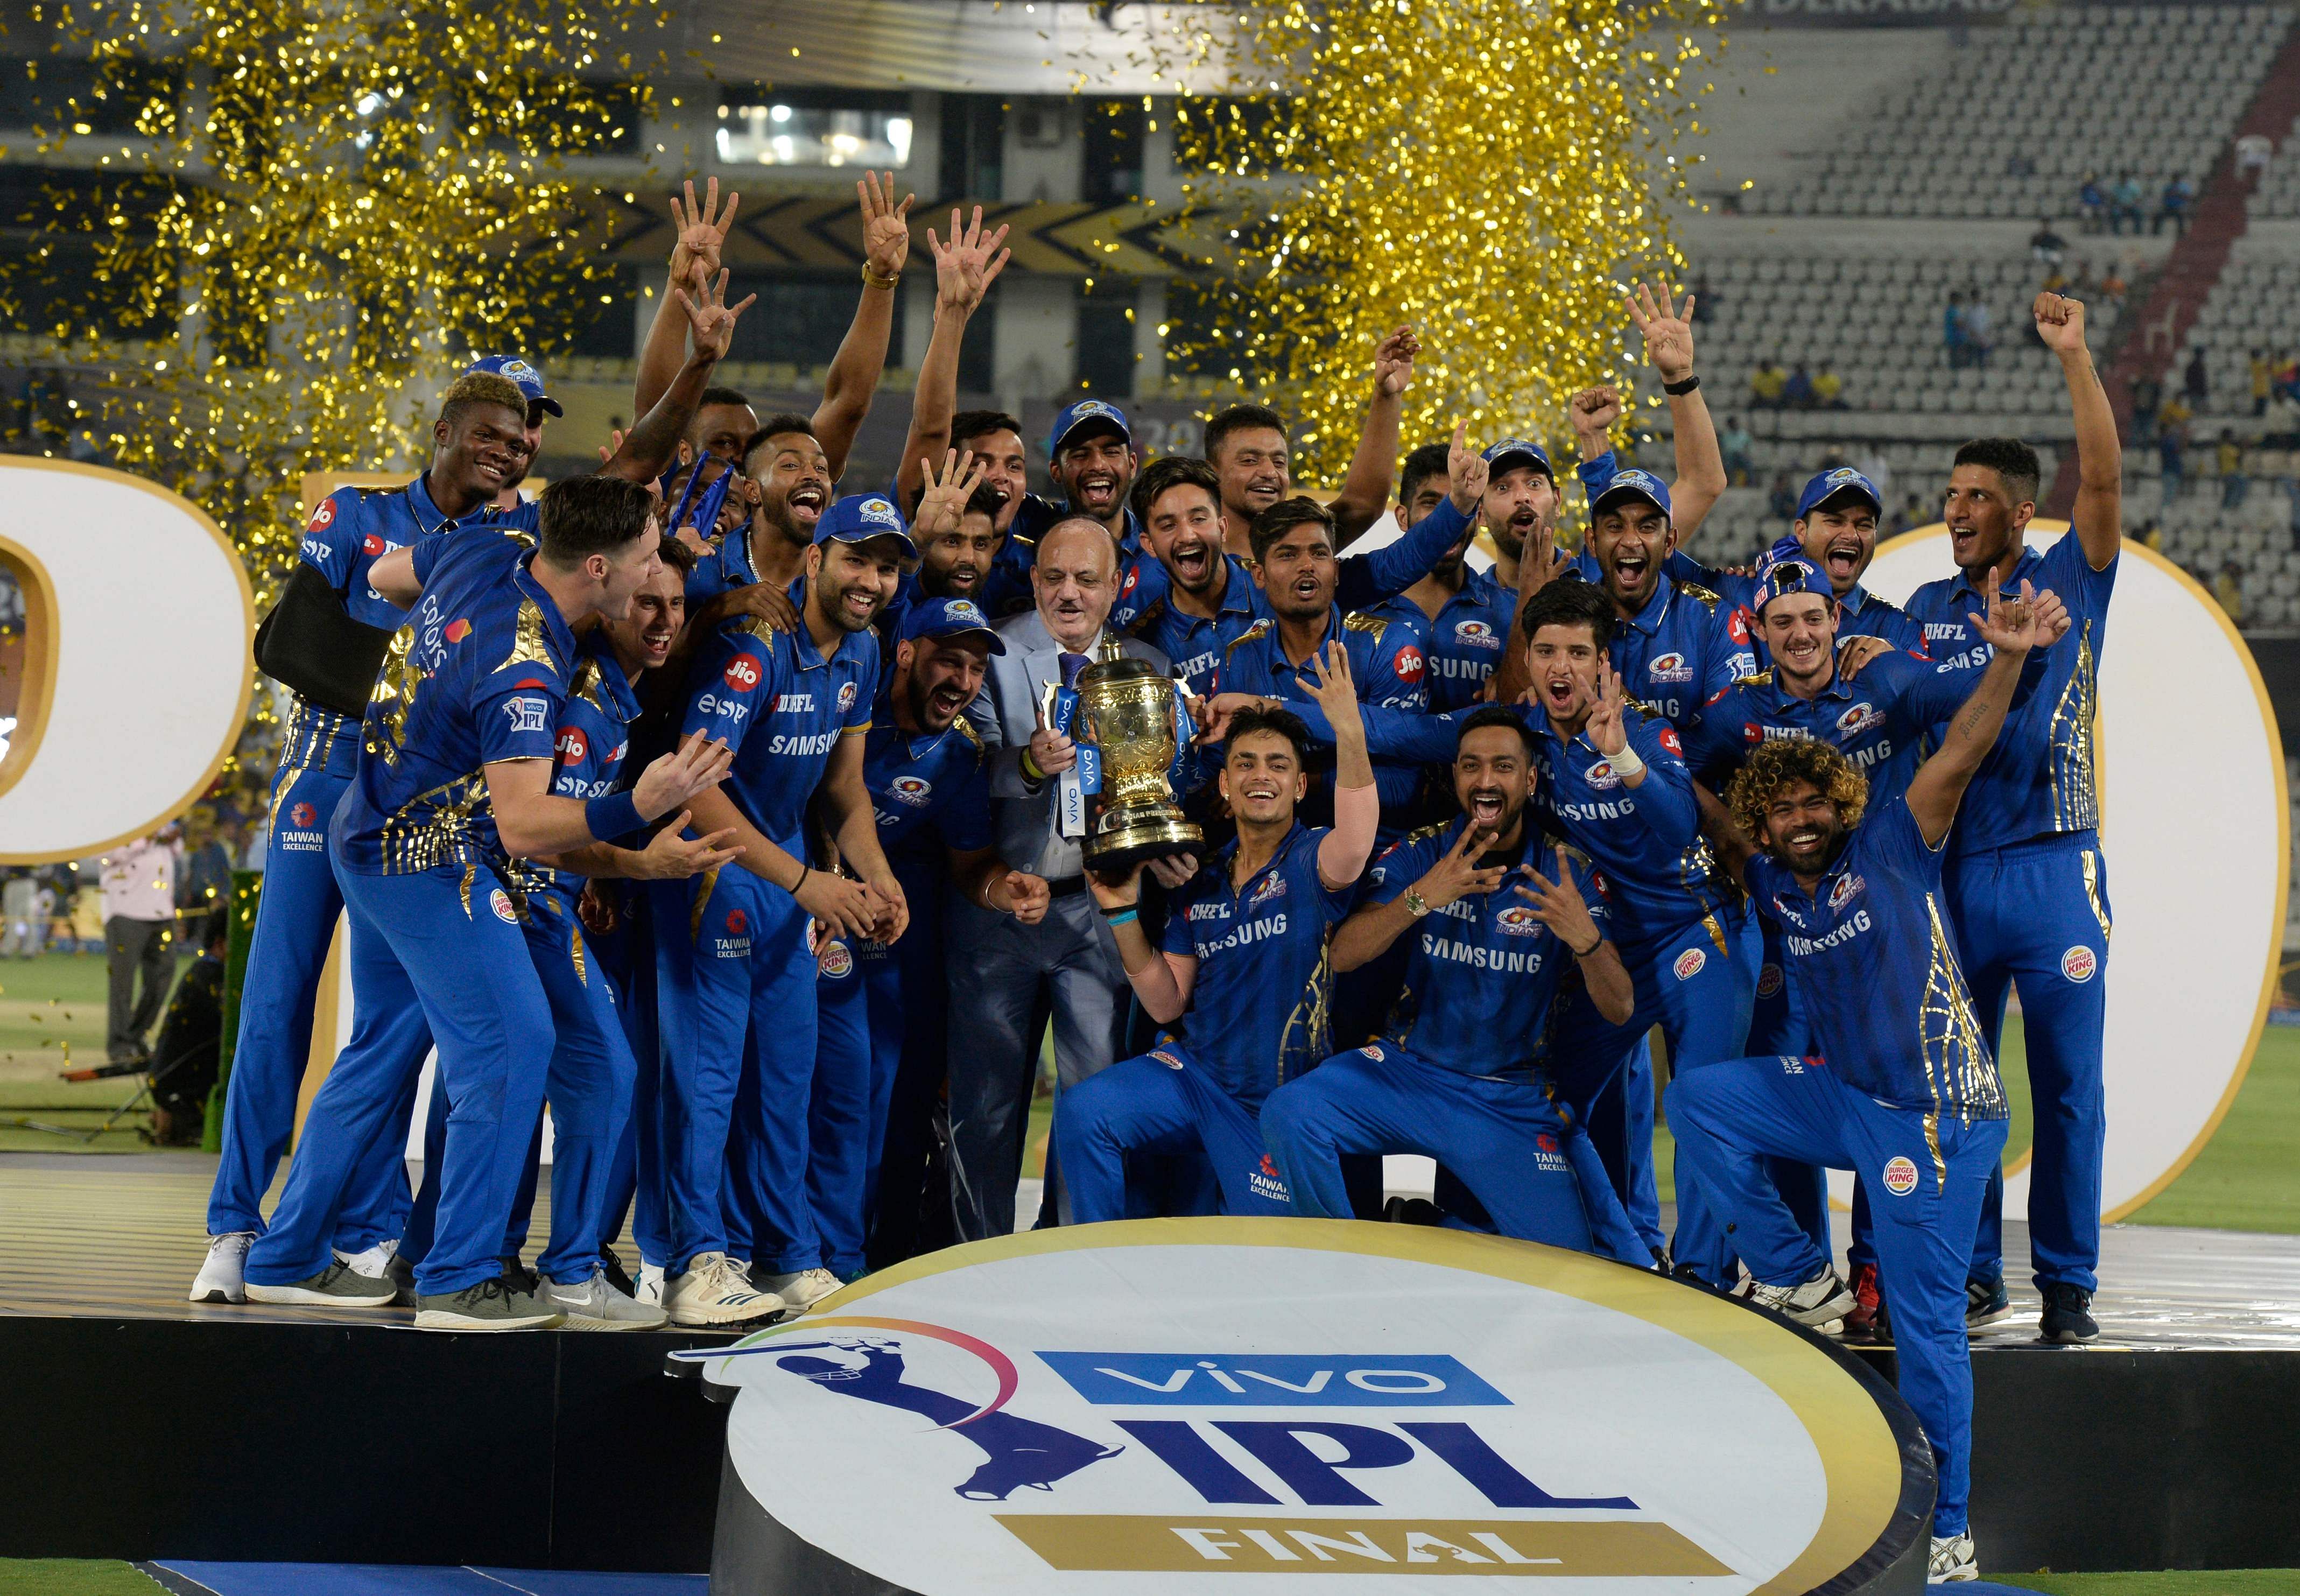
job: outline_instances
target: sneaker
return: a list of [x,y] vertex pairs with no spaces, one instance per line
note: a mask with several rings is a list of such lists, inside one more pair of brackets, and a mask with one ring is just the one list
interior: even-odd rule
[[2070,1345],[2093,1341],[2100,1334],[2099,1325],[2090,1312],[2091,1292],[2073,1285],[2054,1283],[2043,1286],[2044,1303],[2038,1339],[2051,1344]]
[[418,1294],[414,1326],[419,1330],[487,1333],[554,1328],[565,1323],[564,1316],[552,1304],[521,1288],[515,1279],[499,1275],[452,1293]]
[[245,1258],[255,1236],[254,1232],[234,1232],[210,1237],[207,1255],[190,1290],[188,1300],[195,1303],[244,1303],[246,1299],[243,1274]]
[[519,1291],[529,1295],[537,1295],[541,1291],[542,1279],[537,1271],[525,1267],[517,1253],[500,1256],[503,1278]]
[[637,1293],[634,1281],[623,1266],[612,1248],[603,1246],[600,1250],[600,1266],[609,1283],[623,1296],[636,1298]]
[[1855,1266],[1848,1283],[1854,1298],[1854,1304],[1846,1316],[1841,1334],[1846,1341],[1860,1344],[1874,1343],[1884,1310],[1877,1266],[1864,1263]]
[[817,1267],[801,1272],[760,1275],[759,1283],[779,1298],[793,1313],[802,1313],[840,1289],[843,1283],[827,1269]]
[[299,1282],[276,1287],[248,1282],[245,1288],[247,1300],[269,1304],[343,1308],[389,1306],[396,1291],[393,1281],[361,1274],[341,1262],[331,1261],[321,1272]]
[[1821,1273],[1806,1282],[1792,1286],[1771,1285],[1752,1280],[1748,1288],[1748,1299],[1759,1306],[1777,1312],[1798,1324],[1826,1333],[1841,1330],[1844,1316],[1855,1304],[1854,1295],[1830,1266],[1825,1265]]
[[2007,1289],[2001,1276],[1992,1281],[1968,1281],[1965,1325],[1969,1332],[1996,1322],[2009,1316],[2012,1311]]
[[416,1307],[415,1265],[395,1251],[388,1265],[387,1275],[396,1286],[393,1305],[410,1308]]
[[1976,1581],[1979,1578],[1975,1544],[1969,1531],[1953,1537],[1931,1537],[1927,1577],[1928,1583],[1960,1583]]
[[639,1275],[633,1296],[636,1300],[656,1306],[663,1306],[665,1295],[665,1271],[662,1266],[647,1262],[642,1258]]
[[1421,1198],[1390,1197],[1385,1202],[1383,1216],[1385,1222],[1429,1226],[1441,1225],[1444,1216],[1443,1211],[1431,1200]]
[[352,1268],[356,1273],[374,1278],[390,1278],[393,1273],[391,1266],[396,1257],[396,1241],[384,1241],[356,1253],[347,1253],[340,1249],[332,1249],[335,1260]]
[[695,1255],[686,1273],[664,1279],[662,1305],[671,1323],[689,1326],[717,1326],[746,1324],[771,1320],[788,1306],[778,1293],[754,1289],[744,1271],[721,1251]]
[[596,1266],[588,1280],[571,1286],[546,1280],[541,1293],[543,1302],[564,1314],[567,1329],[574,1331],[622,1332],[661,1328],[668,1318],[661,1307],[641,1303],[614,1288],[601,1266]]

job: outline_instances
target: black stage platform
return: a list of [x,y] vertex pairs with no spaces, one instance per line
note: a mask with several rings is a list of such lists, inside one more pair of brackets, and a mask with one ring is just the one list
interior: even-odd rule
[[[199,1261],[212,1157],[0,1154],[0,1368],[5,1368],[6,1444],[0,1446],[0,1555],[412,1563],[699,1572],[708,1568],[726,1412],[663,1371],[665,1352],[728,1338],[677,1334],[447,1336],[412,1333],[406,1309],[336,1317],[294,1309],[193,1307],[183,1297]],[[2288,1483],[2300,1475],[2300,1238],[2117,1225],[2104,1234],[2100,1343],[2078,1349],[2038,1345],[2035,1294],[2015,1283],[2015,1316],[1977,1335],[1974,1525],[1988,1567],[2065,1570],[2300,1567],[2300,1525]],[[2017,1224],[2005,1240],[2017,1272],[2027,1238]]]

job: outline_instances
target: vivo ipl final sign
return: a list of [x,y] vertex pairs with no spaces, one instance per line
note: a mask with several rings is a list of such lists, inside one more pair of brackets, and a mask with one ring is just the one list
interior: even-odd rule
[[1848,1357],[1733,1301],[1580,1254],[1449,1231],[1318,1220],[1154,1220],[1045,1232],[962,1247],[872,1276],[804,1316],[726,1349],[687,1353],[718,1395],[732,1395],[713,1589],[777,1593],[831,1588],[962,1596],[1179,1592],[1238,1575],[1244,1592],[1349,1574],[1355,1590],[1408,1590],[1439,1577],[1540,1578],[1542,1592],[1849,1592],[1921,1586],[1933,1486],[1929,1453],[1896,1396]]

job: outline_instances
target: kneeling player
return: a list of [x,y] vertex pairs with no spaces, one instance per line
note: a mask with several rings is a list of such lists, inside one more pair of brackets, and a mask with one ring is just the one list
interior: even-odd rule
[[[1471,1189],[1502,1233],[1587,1251],[1594,1247],[1641,1265],[1648,1258],[1592,1149],[1533,1075],[1532,1059],[1560,981],[1578,963],[1597,1010],[1617,1024],[1635,1007],[1630,978],[1598,922],[1606,913],[1588,865],[1557,849],[1558,879],[1546,880],[1527,856],[1538,835],[1524,815],[1535,781],[1531,740],[1514,711],[1490,706],[1464,719],[1452,772],[1462,818],[1413,833],[1385,854],[1370,876],[1367,900],[1335,937],[1334,965],[1346,972],[1379,957],[1411,929],[1403,995],[1379,1042],[1338,1056],[1271,1098],[1262,1127],[1299,1215],[1348,1217],[1340,1159],[1349,1154],[1421,1153],[1436,1158]],[[1584,1191],[1600,1210],[1593,1222]]]
[[1126,1155],[1202,1151],[1220,1188],[1222,1209],[1232,1214],[1285,1215],[1288,1194],[1264,1157],[1257,1116],[1266,1097],[1329,1051],[1329,967],[1326,940],[1372,849],[1380,809],[1346,649],[1336,640],[1311,658],[1318,678],[1304,683],[1332,724],[1337,755],[1334,828],[1306,829],[1294,816],[1306,790],[1307,731],[1288,710],[1244,710],[1230,719],[1218,786],[1237,821],[1237,838],[1173,897],[1161,951],[1153,948],[1137,919],[1140,867],[1116,886],[1088,876],[1141,1006],[1165,1029],[1152,1053],[1118,1063],[1060,1095],[1052,1136],[1075,1220],[1085,1223],[1126,1217]]
[[1900,1387],[1932,1445],[1939,1470],[1929,1572],[1935,1581],[1977,1577],[1967,1516],[1972,1382],[1965,1332],[1967,1258],[1983,1195],[2007,1134],[2006,1100],[1961,968],[1942,890],[1944,849],[1964,790],[1996,740],[2039,624],[2025,583],[2021,603],[2003,602],[1990,576],[1987,618],[1968,617],[1996,655],[1904,794],[1863,821],[1868,785],[1840,751],[1815,740],[1781,740],[1761,745],[1733,782],[1729,802],[1746,837],[1725,840],[1723,854],[1762,913],[1775,919],[1823,1059],[1743,1058],[1679,1075],[1667,1090],[1667,1113],[1684,1157],[1734,1220],[1736,1246],[1753,1274],[1754,1299],[1811,1326],[1841,1317],[1854,1300],[1823,1253],[1795,1223],[1764,1167],[1771,1157],[1853,1169],[1875,1184],[1876,1241],[1896,1333]]

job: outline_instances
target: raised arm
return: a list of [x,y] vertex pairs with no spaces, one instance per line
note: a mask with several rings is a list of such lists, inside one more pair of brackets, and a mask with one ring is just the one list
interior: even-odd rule
[[1986,616],[1967,614],[1978,636],[1995,651],[1962,709],[1946,724],[1938,749],[1920,766],[1906,790],[1906,804],[1927,844],[1937,848],[1945,841],[1966,788],[2000,732],[2026,657],[2036,639],[2038,624],[2030,586],[2024,581],[2019,599],[2004,600],[1999,592],[1997,573],[1992,569],[1986,582]]
[[812,430],[826,456],[834,483],[843,472],[848,453],[866,415],[888,354],[899,277],[909,250],[908,213],[916,196],[906,196],[897,205],[893,199],[892,172],[882,180],[871,172],[856,185],[863,221],[863,287],[855,314],[827,372],[823,399],[812,415]]
[[1404,393],[1410,385],[1419,344],[1410,326],[1400,326],[1386,336],[1377,347],[1372,390],[1361,437],[1341,488],[1329,506],[1335,520],[1336,547],[1344,548],[1381,516],[1388,504],[1398,455]]
[[[1125,877],[1111,882],[1089,872],[1086,880],[1111,930],[1129,983],[1146,1012],[1159,1024],[1171,1024],[1186,1011],[1194,984],[1196,959],[1192,956],[1162,951],[1152,944],[1138,916],[1144,865],[1138,863]],[[1195,870],[1195,859],[1185,858]]]
[[739,205],[739,195],[729,190],[723,211],[719,205],[717,178],[707,179],[705,198],[698,208],[691,179],[683,183],[685,202],[675,196],[671,202],[675,234],[665,293],[658,304],[638,359],[632,414],[642,416],[652,411],[678,374],[685,345],[688,322],[674,311],[671,290],[684,287],[699,288],[720,272],[724,242]]
[[898,503],[907,510],[923,486],[925,463],[946,450],[955,407],[958,364],[967,323],[1012,255],[1002,247],[1008,230],[1004,224],[985,237],[979,205],[970,222],[963,222],[957,208],[952,213],[950,241],[945,245],[929,227],[927,235],[935,263],[938,289],[933,330],[919,371],[910,422],[896,479]]
[[1333,828],[1319,846],[1318,872],[1326,887],[1338,889],[1355,882],[1362,873],[1374,845],[1379,820],[1380,803],[1347,654],[1339,641],[1328,642],[1321,655],[1313,655],[1301,678],[1332,731],[1336,756]]
[[[1688,540],[1729,484],[1712,422],[1698,388],[1685,393],[1665,393],[1672,419],[1676,480],[1671,486],[1672,519],[1681,540]],[[1651,288],[1641,284],[1628,303],[1629,312],[1645,338],[1649,361],[1667,389],[1695,380],[1692,318],[1696,299],[1688,294],[1679,314],[1665,280]]]
[[689,342],[688,352],[671,382],[649,412],[629,430],[599,473],[644,483],[654,480],[672,461],[717,364],[729,350],[738,317],[755,301],[755,294],[730,307],[724,301],[729,274],[722,269],[710,283],[698,283],[693,295],[674,283],[667,293],[682,313]]
[[1429,515],[1390,543],[1338,563],[1336,600],[1346,612],[1371,607],[1405,590],[1428,574],[1464,536],[1472,531],[1488,474],[1485,460],[1464,444],[1466,422],[1458,423],[1449,459],[1449,494]]
[[2079,300],[2043,292],[2034,302],[2033,313],[2038,336],[2059,360],[2071,393],[2079,470],[2079,487],[2071,518],[2071,530],[2079,539],[2088,564],[2097,572],[2115,559],[2121,546],[2121,450],[2115,417],[2095,366],[2084,334],[2084,307]]

